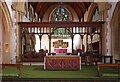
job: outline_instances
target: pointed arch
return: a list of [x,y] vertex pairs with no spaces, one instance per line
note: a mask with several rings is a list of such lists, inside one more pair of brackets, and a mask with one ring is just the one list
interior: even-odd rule
[[98,4],[97,3],[93,3],[92,5],[91,3],[90,9],[88,13],[88,16],[87,21],[91,21],[93,15],[95,10],[98,6]]
[[111,36],[112,40],[111,38],[112,42],[112,45],[111,43],[112,49],[111,48],[112,51],[113,59],[120,59],[120,29],[119,24],[120,26],[120,20],[118,19],[120,15],[120,8],[119,10],[120,6],[120,2],[119,1],[116,5],[115,10],[114,8],[114,12],[112,18],[110,22],[111,30]]
[[1,25],[1,29],[2,31],[1,36],[2,40],[1,38],[2,42],[1,41],[2,46],[2,50],[1,48],[2,53],[1,51],[2,55],[2,59],[3,59],[2,63],[11,63],[12,58],[11,55],[12,51],[11,46],[12,45],[11,43],[12,39],[11,38],[12,34],[11,36],[12,22],[12,18],[11,18],[9,10],[7,5],[6,2],[2,2],[1,4],[0,2],[1,11],[0,9],[2,16],[3,17],[0,17],[1,18],[3,19],[1,19],[2,23],[0,23]]

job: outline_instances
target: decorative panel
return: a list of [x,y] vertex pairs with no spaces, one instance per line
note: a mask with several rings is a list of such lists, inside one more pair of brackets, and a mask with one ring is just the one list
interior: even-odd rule
[[45,70],[80,70],[80,57],[78,56],[46,56],[45,59]]

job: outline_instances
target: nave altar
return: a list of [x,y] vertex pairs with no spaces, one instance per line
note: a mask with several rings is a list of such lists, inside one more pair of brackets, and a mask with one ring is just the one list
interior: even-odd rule
[[45,60],[44,64],[45,62],[44,69],[47,70],[80,70],[81,68],[81,58],[78,56],[69,56],[63,55],[65,56],[60,55],[62,56],[56,55],[52,56],[46,56],[44,62]]
[[54,52],[57,54],[66,54],[67,52],[67,48],[54,48]]

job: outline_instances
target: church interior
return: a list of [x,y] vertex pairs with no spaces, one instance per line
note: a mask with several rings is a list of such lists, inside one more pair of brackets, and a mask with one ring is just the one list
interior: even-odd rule
[[58,1],[50,0],[50,2],[39,1],[15,0],[1,0],[0,5],[0,80],[7,81],[7,80],[16,81],[31,81],[29,80],[47,82],[49,81],[54,82],[74,82],[72,81],[81,82],[89,82],[87,81],[96,82],[103,82],[106,80],[109,82],[120,82],[120,19],[119,21],[120,15],[120,2],[116,1],[96,2],[98,1],[89,2],[85,0],[85,2],[81,0],[82,1],[70,2]]

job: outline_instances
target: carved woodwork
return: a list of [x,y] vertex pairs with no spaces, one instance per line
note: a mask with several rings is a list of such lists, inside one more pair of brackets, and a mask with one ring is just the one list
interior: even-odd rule
[[[64,28],[69,29],[70,33],[70,36],[72,40],[72,53],[73,51],[73,47],[74,43],[73,42],[74,36],[75,34],[79,34],[82,35],[83,38],[85,34],[90,35],[94,36],[92,35],[97,34],[101,37],[100,40],[100,45],[99,45],[101,50],[99,50],[99,54],[102,54],[102,27],[104,23],[105,22],[18,22],[19,27],[20,29],[20,33],[22,34],[26,34],[24,35],[29,34],[38,34],[42,36],[43,34],[47,34],[49,37],[49,44],[50,42],[49,47],[49,53],[51,53],[51,37],[54,32],[50,30],[53,28],[58,28],[58,26]],[[92,32],[90,30],[94,28],[96,31]],[[25,28],[26,29],[29,31],[24,33]],[[74,27],[75,31],[73,33],[73,29]],[[23,44],[22,41],[22,39],[21,40],[21,45]],[[79,29],[79,31],[76,30]],[[41,40],[40,43],[41,45]],[[22,56],[21,54],[20,56]],[[99,29],[101,30],[98,30]],[[22,35],[21,37],[22,38]],[[41,46],[40,47],[41,49]]]

